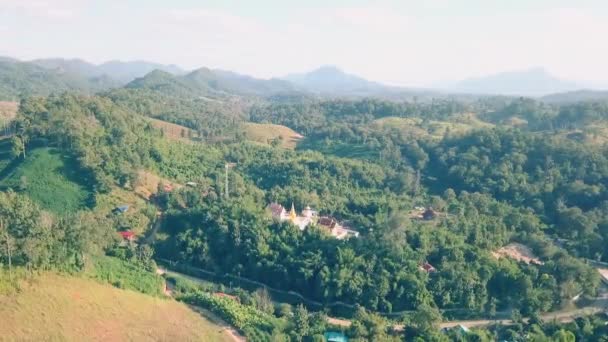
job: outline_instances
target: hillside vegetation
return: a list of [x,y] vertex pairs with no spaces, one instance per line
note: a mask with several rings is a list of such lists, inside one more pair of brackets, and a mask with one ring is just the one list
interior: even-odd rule
[[5,160],[10,157],[6,142],[0,142],[0,155],[3,159],[0,165],[6,165],[0,172],[0,187],[4,189],[10,188],[25,194],[37,203],[44,209],[60,214],[71,213],[91,205],[93,193],[90,187],[86,182],[86,176],[79,168],[74,158],[66,155],[61,151],[53,148],[37,148],[31,151],[29,156],[24,160],[18,159]]
[[216,342],[231,341],[228,335],[223,334],[221,327],[212,323],[183,304],[170,300],[152,297],[130,291],[118,289],[107,285],[102,285],[90,280],[46,273],[29,282],[22,282],[20,292],[12,296],[0,296],[0,316],[2,320],[0,327],[1,340],[40,341],[45,340],[78,341],[203,341]]

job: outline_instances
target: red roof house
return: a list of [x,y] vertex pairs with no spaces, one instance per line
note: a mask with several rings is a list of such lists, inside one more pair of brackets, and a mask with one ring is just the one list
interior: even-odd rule
[[426,262],[421,265],[420,264],[420,269],[428,273],[436,272],[437,271],[430,263]]
[[240,302],[240,301],[239,297],[231,295],[221,292],[217,292],[213,294],[218,297],[228,298],[234,300],[238,302]]
[[134,240],[135,236],[135,233],[131,231],[121,231],[119,233],[123,239],[131,241]]
[[337,224],[337,220],[331,217],[320,217],[318,221],[318,225],[322,227],[330,229],[334,228]]
[[275,218],[280,218],[285,214],[285,210],[283,206],[275,202],[273,203],[271,203],[268,207],[270,211],[272,216]]

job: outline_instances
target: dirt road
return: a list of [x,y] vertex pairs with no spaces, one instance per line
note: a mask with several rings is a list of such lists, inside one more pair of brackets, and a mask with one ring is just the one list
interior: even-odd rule
[[231,326],[226,322],[213,313],[205,309],[196,306],[188,305],[191,309],[197,312],[214,323],[222,327],[222,331],[228,335],[232,338],[234,342],[246,342],[245,337],[240,334],[236,329]]

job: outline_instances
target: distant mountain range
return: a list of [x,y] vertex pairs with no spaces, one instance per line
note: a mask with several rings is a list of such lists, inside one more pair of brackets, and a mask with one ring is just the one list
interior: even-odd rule
[[446,90],[452,92],[476,94],[499,95],[543,96],[548,94],[571,91],[583,88],[582,84],[560,79],[552,75],[543,68],[533,68],[522,71],[505,72],[482,77],[466,79],[445,87]]
[[126,85],[127,88],[144,88],[161,91],[168,93],[194,96],[215,95],[250,95],[263,96],[284,93],[296,92],[296,88],[289,82],[277,79],[264,80],[221,70],[213,70],[206,68],[201,68],[183,75],[176,75],[159,70],[155,70],[142,77],[136,79]]
[[305,73],[287,75],[284,79],[307,91],[319,93],[331,94],[354,95],[360,94],[363,95],[396,90],[385,85],[367,80],[358,76],[346,73],[334,66],[324,66],[315,70]]
[[26,62],[0,56],[0,99],[12,99],[25,95],[46,95],[53,92],[72,91],[92,93],[118,87],[143,88],[190,96],[220,95],[269,96],[280,94],[306,94],[335,97],[376,97],[398,100],[445,98],[473,99],[482,96],[495,95],[543,97],[546,102],[558,102],[566,97],[571,101],[577,99],[590,100],[607,98],[605,92],[583,89],[585,84],[560,79],[541,68],[503,73],[437,85],[435,89],[410,88],[391,86],[376,82],[345,72],[334,66],[324,66],[310,72],[288,75],[283,78],[261,79],[224,70],[203,68],[187,71],[175,65],[166,65],[144,61],[112,61],[100,64],[93,64],[80,59],[39,59]]
[[144,61],[129,61],[125,62],[119,61],[111,61],[96,65],[80,59],[68,59],[53,58],[49,59],[42,59],[32,60],[31,63],[38,65],[47,69],[54,69],[63,72],[74,73],[82,75],[86,77],[95,77],[106,76],[119,82],[127,83],[138,77],[141,77],[154,70],[159,70],[175,74],[183,74],[187,72],[175,65],[166,65]]
[[405,99],[433,97],[442,97],[446,95],[430,89],[395,87],[372,81],[363,78],[343,71],[335,66],[324,66],[306,73],[292,74],[285,76],[284,79],[292,83],[297,87],[302,90],[313,93],[330,96],[365,97],[379,97],[393,99]]
[[15,100],[22,96],[32,95],[43,96],[58,92],[73,91],[84,93],[92,93],[113,87],[121,86],[116,81],[105,76],[88,77],[78,73],[47,69],[36,64],[27,62],[22,62],[6,58],[0,58],[0,100]]

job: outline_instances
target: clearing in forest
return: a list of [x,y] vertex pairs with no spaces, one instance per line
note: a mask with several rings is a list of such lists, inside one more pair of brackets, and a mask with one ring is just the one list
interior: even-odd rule
[[15,117],[18,110],[19,104],[16,102],[14,102],[0,101],[0,122],[1,122],[5,120],[11,120]]
[[171,191],[183,187],[182,185],[168,180],[148,171],[140,170],[137,174],[137,181],[134,187],[135,193],[148,200],[149,200],[151,196],[157,193],[159,188],[159,184],[163,186],[165,191]]
[[429,120],[424,120],[417,118],[387,117],[375,120],[370,124],[370,128],[377,130],[386,130],[397,129],[415,138],[423,138],[442,139],[447,132],[453,135],[458,135],[465,134],[474,130],[493,127],[492,124],[479,120],[473,113],[464,113],[462,114],[454,115],[445,121]]
[[270,124],[246,123],[244,126],[244,131],[247,139],[258,143],[269,144],[275,139],[279,139],[280,145],[282,147],[290,149],[294,149],[299,141],[303,136],[288,127],[282,125]]
[[165,137],[171,140],[183,141],[184,142],[192,141],[192,138],[197,135],[195,131],[187,127],[180,125],[157,119],[149,118],[149,119],[154,127],[163,131]]
[[518,243],[511,243],[503,247],[502,247],[496,251],[492,252],[492,254],[496,259],[500,259],[502,257],[513,259],[518,261],[522,261],[529,264],[532,263],[541,265],[544,263],[536,257],[530,248],[522,244]]
[[233,340],[222,327],[212,322],[183,304],[172,300],[149,296],[131,291],[118,289],[108,285],[103,285],[91,280],[48,274],[44,274],[29,282],[22,282],[20,292],[9,295],[0,295],[0,316],[2,320],[0,327],[0,335],[2,339],[20,341],[26,340],[31,341],[55,340],[68,341],[197,341],[224,342]]
[[11,146],[10,139],[2,139],[0,143],[0,190],[5,190],[9,188],[27,195],[44,209],[60,214],[70,213],[89,206],[93,195],[91,183],[80,169],[76,160],[56,149],[47,147],[37,148],[27,151],[27,158],[13,158],[10,151]]

